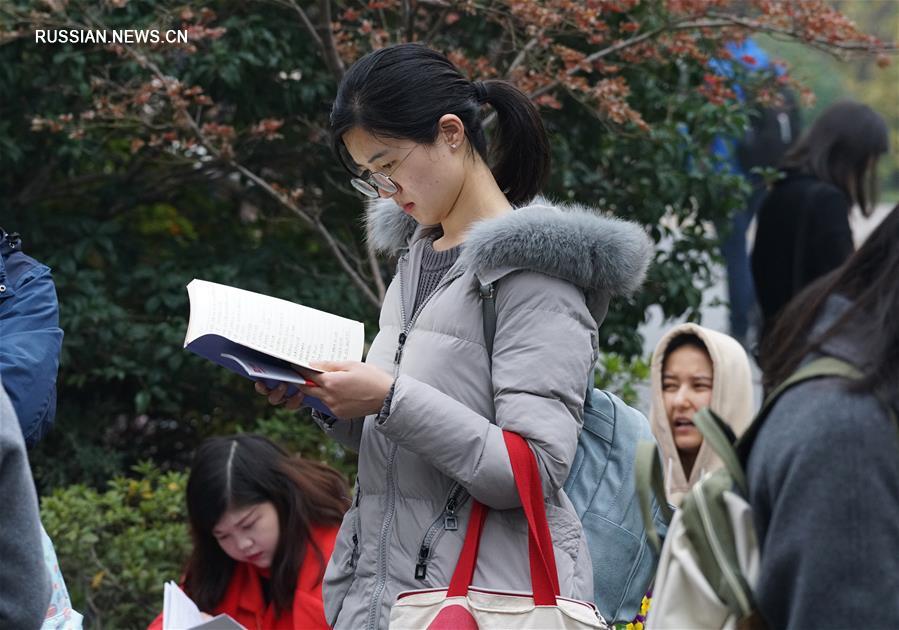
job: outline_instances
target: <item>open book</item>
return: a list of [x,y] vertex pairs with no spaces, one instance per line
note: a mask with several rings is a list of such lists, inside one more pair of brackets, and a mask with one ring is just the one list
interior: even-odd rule
[[163,630],[246,630],[246,628],[237,622],[227,614],[223,614],[210,618],[206,618],[196,605],[181,589],[175,582],[169,581],[164,584]]
[[[296,384],[305,384],[305,379],[296,370],[312,373],[322,372],[308,365],[315,361],[361,361],[363,352],[364,328],[362,323],[272,297],[215,283],[194,279],[187,286],[190,305],[190,316],[184,347],[200,356],[250,379],[263,382],[270,388],[281,382],[289,383],[288,396],[297,392]],[[303,403],[325,413],[331,413],[320,400],[306,396]]]

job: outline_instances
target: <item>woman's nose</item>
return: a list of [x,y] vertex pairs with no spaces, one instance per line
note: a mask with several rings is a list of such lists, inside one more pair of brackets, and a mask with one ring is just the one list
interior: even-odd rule
[[682,386],[677,390],[675,398],[675,405],[680,408],[683,408],[689,406],[689,398],[687,388]]
[[238,548],[241,550],[249,549],[253,544],[250,538],[246,536],[238,537]]

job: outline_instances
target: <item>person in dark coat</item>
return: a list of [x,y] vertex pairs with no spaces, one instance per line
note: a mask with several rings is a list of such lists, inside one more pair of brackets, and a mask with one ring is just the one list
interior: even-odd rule
[[41,528],[38,504],[21,430],[12,404],[0,374],[0,503],[3,507],[0,511],[0,629],[35,630],[41,628],[51,595],[51,580],[41,552]]
[[777,401],[759,431],[747,461],[749,496],[760,548],[757,605],[770,628],[842,628],[848,623],[869,628],[899,628],[899,437],[899,319],[895,315],[899,299],[899,212],[898,205],[846,264],[813,283],[789,304],[762,347],[761,360],[766,390],[771,391],[800,366],[819,356],[831,356],[853,364],[864,375],[859,382],[841,378],[818,378],[794,386]]
[[752,262],[752,274],[763,317],[762,338],[771,330],[774,319],[791,298],[811,282],[842,264],[855,250],[848,216],[853,205],[858,205],[865,217],[871,214],[876,202],[876,160],[888,150],[888,130],[883,118],[868,106],[850,101],[840,101],[827,108],[787,154],[781,165],[784,176],[773,187],[760,206]]

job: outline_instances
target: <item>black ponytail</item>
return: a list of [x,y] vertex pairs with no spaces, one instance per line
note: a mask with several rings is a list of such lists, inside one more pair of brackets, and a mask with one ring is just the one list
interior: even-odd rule
[[[340,83],[331,114],[330,125],[332,144],[339,158],[350,171],[357,172],[343,144],[342,136],[355,127],[385,138],[407,139],[420,144],[433,144],[437,137],[439,119],[446,114],[454,114],[461,119],[471,146],[488,163],[499,186],[513,205],[520,205],[529,201],[541,190],[549,174],[550,156],[548,139],[538,111],[526,95],[508,82],[496,80],[472,83],[443,55],[420,44],[400,44],[375,51],[364,56],[351,66]],[[497,115],[497,126],[489,152],[481,118],[481,106],[485,103],[493,106]]]
[[[550,165],[550,151],[548,139],[538,110],[529,98],[511,83],[498,80],[489,80],[480,84],[484,102],[489,103],[496,110],[498,127],[494,136],[488,162],[498,184],[512,203],[517,205],[530,200],[544,185],[549,175]],[[483,158],[485,154],[480,147],[476,147]],[[482,137],[483,133],[479,122],[478,127]]]

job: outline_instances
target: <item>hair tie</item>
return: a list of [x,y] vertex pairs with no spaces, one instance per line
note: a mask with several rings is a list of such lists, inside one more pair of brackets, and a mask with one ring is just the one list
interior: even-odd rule
[[483,103],[487,102],[487,86],[482,81],[476,81],[472,83],[475,90],[478,103]]

